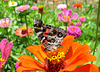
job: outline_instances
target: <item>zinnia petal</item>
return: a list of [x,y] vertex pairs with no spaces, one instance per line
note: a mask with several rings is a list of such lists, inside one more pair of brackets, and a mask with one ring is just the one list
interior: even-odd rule
[[42,50],[41,47],[41,45],[38,45],[34,46],[30,46],[26,48],[33,54],[43,63],[45,63],[44,60],[47,56]]
[[7,39],[3,39],[0,43],[1,57],[3,58],[4,56],[4,52],[7,41]]
[[66,55],[67,56],[63,59],[65,60],[69,59],[75,52],[80,45],[83,45],[78,42],[73,42],[72,46],[71,47]]
[[6,48],[4,53],[5,55],[5,62],[6,62],[10,54],[12,47],[13,43],[11,42],[10,42],[6,45],[5,49]]
[[69,49],[72,44],[74,40],[74,36],[68,35],[64,38],[64,39],[61,45],[64,47],[61,48],[61,52],[62,50],[65,54],[66,53],[68,49],[68,47]]
[[72,72],[81,72],[79,71],[84,72],[99,72],[99,69],[96,65],[92,64],[88,64],[77,68],[73,71],[69,71]]
[[[39,70],[45,70],[44,67],[44,65],[43,65],[33,58],[27,55],[23,55],[19,57],[20,60],[17,65],[20,66],[17,68],[19,71],[20,68],[19,67],[22,67],[25,69],[25,71],[32,70],[32,71]],[[29,69],[26,69],[24,68],[28,68]],[[23,70],[23,69],[22,68],[22,70]],[[19,69],[18,69],[18,68],[19,68]]]

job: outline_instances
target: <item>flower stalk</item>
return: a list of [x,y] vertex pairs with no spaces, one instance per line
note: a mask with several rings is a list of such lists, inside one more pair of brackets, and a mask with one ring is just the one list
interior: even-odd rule
[[[97,16],[97,20],[96,24],[97,22],[96,27],[96,38],[94,47],[93,52],[93,56],[95,54],[96,46],[97,45],[98,33],[99,21],[100,17],[99,19],[100,11],[100,0],[99,1],[98,8]],[[93,64],[93,61],[90,63]]]
[[55,1],[53,1],[53,9],[54,13],[53,11],[54,21],[54,26],[55,24],[55,8],[54,4],[55,6]]
[[85,0],[85,4],[87,5],[87,0]]
[[67,0],[66,1],[66,6],[67,4]]
[[41,22],[42,20],[42,12],[40,13],[41,15]]
[[27,35],[28,39],[27,37],[28,43],[29,46],[29,40],[28,29],[27,18],[26,14],[25,17],[25,19],[27,31]]

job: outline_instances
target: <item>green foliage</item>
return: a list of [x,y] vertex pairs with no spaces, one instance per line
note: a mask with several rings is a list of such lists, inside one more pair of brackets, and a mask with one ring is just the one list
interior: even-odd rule
[[[22,0],[17,0],[18,4],[16,7],[12,7],[9,7],[9,6],[8,2],[0,1],[0,19],[5,18],[9,18],[13,20],[11,25],[9,26],[8,31],[8,35],[7,32],[4,28],[0,28],[0,42],[3,38],[7,38],[9,33],[9,37],[8,42],[13,42],[14,44],[12,48],[11,54],[7,62],[4,67],[5,67],[5,72],[15,72],[16,68],[15,70],[15,64],[18,60],[18,57],[21,55],[29,55],[35,58],[35,56],[30,53],[26,48],[27,47],[26,42],[27,44],[27,38],[25,37],[21,37],[23,38],[16,36],[15,35],[15,31],[20,27],[25,26],[25,18],[24,14],[20,13],[22,12],[16,11],[16,8],[17,6],[28,4],[31,6],[29,7],[35,6],[39,6],[39,4],[36,4],[30,1],[28,1],[28,3],[24,0],[20,1]],[[93,5],[88,6],[83,3],[83,7],[79,9],[74,8],[73,11],[73,13],[77,12],[78,14],[78,18],[81,16],[86,16],[84,17],[88,20],[86,22],[82,22],[82,26],[80,28],[82,32],[82,36],[80,37],[78,38],[80,39],[76,39],[74,40],[83,44],[88,44],[91,48],[93,51],[95,38],[96,26],[96,12],[94,12],[95,7],[91,6]],[[55,12],[53,11],[52,7],[46,7],[44,4],[44,10],[45,10],[49,11],[47,13],[43,13],[43,19],[42,19],[44,23],[45,24],[54,26],[65,29],[67,27],[63,26],[63,22],[59,21],[57,17],[57,16],[60,11],[56,8],[55,7]],[[38,10],[34,10],[34,11],[29,8],[27,14],[27,18],[28,26],[32,28],[34,30],[34,29],[33,25],[33,21],[36,19],[40,20],[41,18],[39,12],[38,14]],[[100,53],[99,55],[100,51],[100,28],[99,26],[99,30],[98,34],[99,36],[98,40],[97,49],[98,49],[95,55],[97,57],[97,61],[93,63],[100,67]],[[33,45],[37,45],[41,43],[36,34],[35,31],[33,31],[33,35],[31,36],[29,36],[30,45],[32,46]],[[76,22],[79,22],[79,20],[77,19],[78,20],[73,20],[75,26]],[[55,17],[55,21],[54,23],[54,19]],[[71,7],[69,6],[68,6],[69,8]],[[39,72],[41,71],[36,71]],[[55,15],[53,14],[55,13]],[[29,72],[28,70],[27,72]]]

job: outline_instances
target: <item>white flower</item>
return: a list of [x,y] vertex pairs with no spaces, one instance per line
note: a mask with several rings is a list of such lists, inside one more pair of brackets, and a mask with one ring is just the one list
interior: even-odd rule
[[9,6],[17,6],[17,2],[13,1],[10,1],[9,4]]
[[60,4],[56,7],[59,9],[62,9],[67,8],[67,5],[65,4]]

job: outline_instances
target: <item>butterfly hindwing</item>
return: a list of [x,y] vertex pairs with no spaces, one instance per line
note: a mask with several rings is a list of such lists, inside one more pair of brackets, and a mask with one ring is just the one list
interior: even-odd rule
[[62,28],[55,27],[48,25],[42,24],[44,23],[40,20],[35,20],[34,23],[34,28],[38,37],[42,43],[45,47],[45,51],[48,50],[48,51],[52,51],[62,46],[60,44],[62,43],[63,39],[66,35],[66,34],[65,30],[61,29]]

